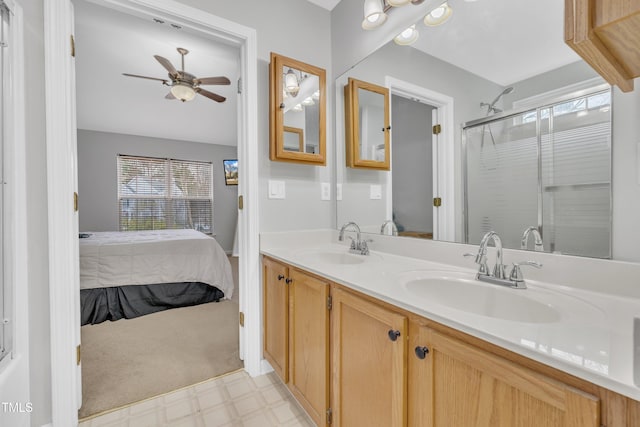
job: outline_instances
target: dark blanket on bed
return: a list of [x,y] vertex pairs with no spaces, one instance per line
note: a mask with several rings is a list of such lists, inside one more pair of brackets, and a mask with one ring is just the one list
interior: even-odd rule
[[190,283],[168,283],[148,285],[132,285],[115,287],[88,289],[80,290],[81,308],[81,325],[101,323],[108,320],[113,321],[124,318],[129,319],[172,308],[190,306],[210,302],[218,302],[225,294],[217,288],[200,282]]

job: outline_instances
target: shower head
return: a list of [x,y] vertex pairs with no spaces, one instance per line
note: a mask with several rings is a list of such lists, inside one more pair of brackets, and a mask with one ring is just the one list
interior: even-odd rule
[[490,103],[481,103],[481,107],[487,106],[487,115],[491,114],[492,113],[498,113],[502,111],[494,106],[500,100],[502,96],[512,93],[514,91],[514,87],[511,86],[506,88]]

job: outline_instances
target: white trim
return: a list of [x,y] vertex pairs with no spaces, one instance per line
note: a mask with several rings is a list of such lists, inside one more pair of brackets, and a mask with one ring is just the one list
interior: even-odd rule
[[[6,358],[0,371],[0,401],[28,401],[30,397],[29,342],[29,290],[27,236],[26,166],[25,101],[24,30],[23,12],[21,6],[12,1],[5,1],[11,12],[10,34],[11,68],[9,74],[9,90],[5,92],[7,104],[13,107],[6,110],[8,115],[4,157],[6,182],[5,197],[8,202],[5,206],[7,228],[5,234],[10,250],[5,253],[6,260],[5,267],[8,271],[8,276],[14,284],[12,294],[13,301],[12,324],[13,344],[10,357]],[[30,414],[20,414],[18,419],[11,419],[9,415],[0,413],[0,421],[3,425],[30,426]]]
[[[74,335],[69,333],[77,327],[71,302],[80,294],[69,285],[74,279],[74,245],[78,242],[72,230],[77,223],[77,215],[72,212],[72,195],[77,174],[74,163],[75,154],[68,127],[74,118],[69,116],[76,102],[71,97],[72,91],[69,66],[69,44],[70,0],[45,1],[45,66],[47,129],[47,148],[49,203],[49,243],[51,335],[52,411],[54,427],[77,426],[77,409],[69,396],[75,396],[78,386],[76,382]],[[240,272],[240,309],[245,312],[245,327],[241,337],[246,370],[253,376],[261,373],[261,317],[259,272],[258,157],[257,124],[257,38],[255,30],[171,0],[92,0],[93,2],[135,15],[162,17],[199,32],[225,40],[241,47],[241,73],[245,88],[241,95],[242,105],[240,119],[243,123],[243,131],[239,134],[238,157],[244,165],[239,168],[239,193],[244,196],[244,210],[239,212]]]
[[587,80],[575,83],[549,91],[513,101],[512,105],[512,109],[532,108],[547,104],[555,99],[575,93],[576,96],[581,96],[583,93],[586,94],[591,92],[599,86],[604,84],[604,89],[610,86],[600,77],[596,77]]
[[434,154],[438,153],[433,162],[438,165],[434,169],[434,197],[441,197],[443,201],[442,207],[434,208],[433,215],[435,225],[433,236],[434,240],[455,241],[455,214],[454,175],[454,101],[452,97],[385,75],[385,86],[389,88],[390,93],[408,98],[416,99],[423,103],[437,107],[438,122],[442,125],[442,132],[437,139],[437,151],[434,147]]

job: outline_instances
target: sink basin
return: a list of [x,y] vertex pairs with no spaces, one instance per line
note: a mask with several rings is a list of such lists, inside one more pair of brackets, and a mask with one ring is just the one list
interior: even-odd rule
[[417,297],[458,310],[482,316],[512,321],[532,323],[552,323],[561,320],[560,312],[551,304],[553,297],[549,295],[542,295],[538,292],[528,289],[524,290],[502,287],[477,281],[472,273],[426,271],[413,273],[406,276],[402,283],[407,292]]
[[310,252],[304,252],[298,255],[304,260],[335,265],[352,265],[364,263],[366,256],[347,253],[348,252],[315,251],[312,251]]

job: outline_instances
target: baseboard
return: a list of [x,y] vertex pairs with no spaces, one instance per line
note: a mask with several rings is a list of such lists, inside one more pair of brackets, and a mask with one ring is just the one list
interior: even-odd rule
[[273,368],[266,359],[262,359],[260,365],[260,375],[263,375],[271,372],[275,370]]

